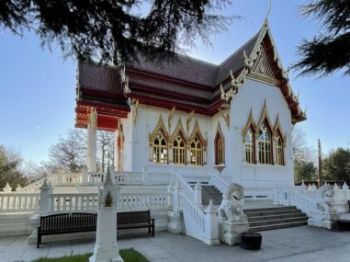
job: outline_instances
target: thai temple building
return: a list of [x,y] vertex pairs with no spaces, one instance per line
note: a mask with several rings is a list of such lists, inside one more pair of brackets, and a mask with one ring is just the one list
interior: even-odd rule
[[[171,61],[151,62],[140,57],[138,61],[118,67],[100,65],[86,61],[78,63],[76,95],[76,127],[88,129],[87,171],[79,174],[52,174],[12,193],[8,185],[0,194],[0,235],[29,234],[29,243],[36,243],[36,229],[40,215],[81,212],[98,213],[100,185],[108,180],[109,191],[115,185],[116,192],[108,193],[108,203],[115,203],[117,212],[149,210],[155,221],[155,231],[167,230],[174,233],[183,233],[211,245],[222,243],[230,245],[238,243],[241,232],[269,230],[306,224],[330,229],[341,214],[349,212],[347,202],[350,198],[350,189],[345,183],[342,187],[326,185],[294,186],[294,173],[292,145],[292,133],[294,125],[306,119],[281,63],[267,20],[255,35],[229,57],[217,65],[182,55]],[[96,134],[99,129],[114,132],[115,136],[114,164],[109,169],[107,179],[105,173],[99,172],[96,165]]]
[[161,173],[176,171],[183,176],[208,176],[210,170],[215,169],[230,181],[241,184],[247,192],[264,196],[269,195],[276,186],[289,186],[294,185],[292,150],[292,130],[294,125],[305,119],[305,114],[300,108],[297,96],[293,93],[287,76],[282,67],[268,24],[266,22],[258,33],[219,65],[180,55],[175,62],[149,62],[142,59],[138,62],[118,68],[104,67],[87,62],[79,62],[76,113],[76,126],[89,129],[89,171],[96,171],[95,157],[96,129],[115,131],[116,143],[115,167],[120,171],[140,171],[148,170]]

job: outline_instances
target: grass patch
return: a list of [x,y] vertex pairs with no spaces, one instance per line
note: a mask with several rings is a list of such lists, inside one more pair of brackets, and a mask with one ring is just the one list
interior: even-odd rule
[[[84,255],[64,256],[65,257],[55,258],[40,258],[36,260],[32,261],[33,262],[89,262],[89,257],[93,254],[84,254]],[[121,249],[120,252],[120,256],[123,258],[124,262],[150,262],[150,261],[146,259],[143,255],[131,247],[130,249]]]

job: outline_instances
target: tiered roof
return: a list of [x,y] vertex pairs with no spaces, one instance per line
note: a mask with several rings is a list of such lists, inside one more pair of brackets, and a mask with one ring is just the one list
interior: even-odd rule
[[[175,60],[160,62],[151,62],[140,57],[139,61],[122,67],[101,66],[90,62],[80,62],[78,67],[79,73],[78,80],[77,117],[76,126],[85,128],[90,106],[96,107],[99,116],[98,127],[105,129],[114,129],[119,117],[125,117],[130,110],[128,100],[130,98],[136,100],[140,103],[169,108],[174,108],[189,112],[193,111],[200,114],[211,115],[215,114],[225,102],[222,94],[233,88],[237,91],[246,78],[252,78],[279,86],[291,110],[293,122],[303,121],[306,117],[300,109],[298,99],[293,93],[280,63],[267,22],[266,22],[259,32],[234,53],[219,65],[214,64],[179,54]],[[269,63],[267,73],[260,68],[259,62]],[[114,118],[112,122],[108,119]]]

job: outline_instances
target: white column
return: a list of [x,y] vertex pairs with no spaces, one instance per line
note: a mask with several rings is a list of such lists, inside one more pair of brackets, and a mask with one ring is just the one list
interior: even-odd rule
[[88,152],[87,163],[88,171],[91,172],[96,172],[96,151],[97,135],[96,137],[97,129],[97,113],[95,108],[92,108],[89,118],[88,129]]

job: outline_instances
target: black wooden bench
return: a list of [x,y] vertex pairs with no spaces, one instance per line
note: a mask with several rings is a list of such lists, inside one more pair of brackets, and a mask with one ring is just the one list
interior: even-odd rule
[[143,228],[148,228],[148,233],[152,236],[154,236],[154,219],[150,217],[150,212],[148,209],[147,211],[143,211],[123,212],[117,213],[117,229],[120,230],[126,229]]
[[[37,247],[38,249],[42,241],[42,236],[46,235],[63,234],[71,233],[88,232],[96,231],[96,227],[97,215],[90,213],[62,213],[58,214],[43,216],[40,217],[40,224],[37,230]],[[117,229],[120,230],[127,229],[144,228],[148,228],[148,234],[154,235],[154,219],[152,219],[150,215],[150,210],[146,211],[120,212],[117,213]]]
[[43,235],[49,235],[70,233],[87,232],[96,231],[96,223],[97,215],[90,213],[63,213],[45,216],[40,216],[40,224],[37,230],[37,247],[38,249],[41,243],[41,239]]

